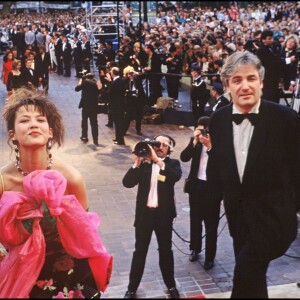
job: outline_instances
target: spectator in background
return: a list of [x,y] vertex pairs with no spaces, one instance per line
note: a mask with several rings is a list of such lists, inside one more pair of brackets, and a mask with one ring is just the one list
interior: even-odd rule
[[285,40],[283,44],[283,47],[281,53],[281,57],[284,61],[283,79],[284,89],[285,90],[293,91],[296,81],[297,74],[297,70],[299,59],[299,52],[297,55],[297,52],[299,48],[299,40],[297,36],[295,35],[289,35]]
[[154,52],[154,48],[150,43],[143,48],[148,56],[148,62],[147,67],[144,68],[147,74],[147,76],[149,80],[149,89],[150,93],[148,102],[151,106],[155,104],[157,100],[157,98],[162,96],[162,90],[160,82],[162,77],[158,74],[154,74],[157,73],[161,73],[161,60],[158,54]]
[[4,85],[5,83],[6,87],[8,82],[8,77],[10,73],[12,70],[12,66],[14,59],[12,52],[9,52],[7,55],[7,60],[5,61],[3,61],[2,72],[2,79]]
[[263,90],[263,98],[267,100],[272,101],[278,104],[280,99],[279,88],[279,84],[280,74],[282,70],[283,64],[281,63],[280,52],[278,53],[273,47],[274,44],[273,33],[271,30],[266,30],[262,32],[261,39],[261,45],[259,49],[258,49],[256,53],[258,57],[261,61],[266,73],[264,78],[263,87],[262,92]]
[[97,117],[98,111],[97,106],[98,108],[98,99],[99,93],[102,87],[100,80],[96,81],[94,78],[94,74],[90,73],[86,73],[83,78],[80,78],[78,84],[75,88],[75,92],[82,91],[81,95],[81,99],[79,104],[79,108],[82,108],[82,118],[81,125],[82,133],[80,138],[84,143],[88,143],[88,118],[90,121],[91,131],[94,145],[99,147],[98,138],[98,121]]
[[196,66],[197,67],[192,67],[191,72],[192,77],[193,81],[191,88],[191,93],[192,109],[195,123],[196,125],[197,120],[202,116],[204,116],[204,112],[205,106],[208,101],[210,97],[210,93],[208,89],[206,88],[206,84],[203,79],[201,75],[201,68]]
[[163,65],[164,63],[167,67],[167,73],[174,74],[174,75],[168,75],[166,76],[166,80],[168,96],[174,99],[174,100],[178,100],[179,92],[179,88],[181,76],[175,76],[176,73],[177,75],[181,74],[182,70],[183,63],[181,57],[177,54],[176,53],[176,47],[172,45],[169,49],[169,52],[163,60]]
[[86,35],[82,35],[82,41],[81,39],[82,45],[81,43],[82,49],[82,61],[83,69],[86,70],[87,73],[90,73],[90,64],[92,57],[90,42],[89,40],[88,42]]
[[211,95],[215,100],[215,104],[212,109],[213,112],[222,107],[229,104],[231,102],[223,95],[224,93],[224,88],[222,83],[219,83],[217,82],[213,84],[211,91]]
[[23,86],[24,83],[23,82],[21,74],[21,61],[15,59],[12,64],[12,69],[8,76],[7,87],[8,95],[11,95],[13,91],[15,91]]
[[45,93],[48,93],[49,85],[49,73],[51,66],[50,58],[50,54],[46,52],[45,51],[45,46],[40,46],[39,51],[39,52],[36,57],[36,69],[39,82],[42,86]]
[[71,75],[71,70],[72,52],[72,48],[70,43],[69,42],[67,37],[65,36],[63,36],[62,49],[63,64],[64,72],[64,77],[70,77]]

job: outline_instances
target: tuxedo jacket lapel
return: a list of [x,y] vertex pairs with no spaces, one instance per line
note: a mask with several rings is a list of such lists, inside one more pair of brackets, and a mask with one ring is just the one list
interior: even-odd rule
[[223,148],[224,152],[224,156],[223,156],[226,161],[222,162],[227,165],[227,167],[229,170],[230,174],[235,174],[233,179],[238,183],[236,184],[240,183],[238,172],[236,159],[235,154],[233,139],[233,135],[232,116],[232,104],[227,106],[226,109],[226,115],[224,115],[224,119],[221,124],[218,125],[223,126],[222,135],[223,142],[221,143],[225,146]]
[[261,102],[260,108],[259,111],[259,117],[257,123],[254,128],[253,134],[249,147],[247,159],[244,172],[243,178],[243,182],[247,181],[247,177],[249,174],[253,174],[251,171],[252,167],[256,165],[256,158],[259,153],[263,150],[266,144],[269,130],[271,129],[270,127],[272,124],[268,120],[268,114],[267,107],[265,103]]

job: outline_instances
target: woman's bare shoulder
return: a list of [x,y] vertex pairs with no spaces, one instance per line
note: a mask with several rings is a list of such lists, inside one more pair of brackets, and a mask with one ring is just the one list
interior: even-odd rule
[[74,184],[79,183],[83,181],[83,178],[81,174],[76,168],[71,165],[65,163],[61,161],[57,161],[56,159],[55,164],[54,166],[53,164],[53,169],[58,171],[59,172],[66,178],[68,183]]

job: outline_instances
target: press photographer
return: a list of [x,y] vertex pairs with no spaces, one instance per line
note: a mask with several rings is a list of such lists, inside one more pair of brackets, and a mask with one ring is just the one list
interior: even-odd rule
[[142,135],[141,130],[141,126],[143,114],[143,110],[146,103],[146,95],[143,88],[142,77],[139,73],[134,71],[133,67],[127,66],[123,71],[124,78],[126,90],[125,95],[125,111],[124,132],[125,135],[129,128],[131,120],[135,120],[135,125],[137,135]]
[[82,91],[81,95],[81,99],[79,104],[79,108],[82,108],[82,119],[81,123],[82,133],[80,138],[84,143],[88,143],[88,119],[90,119],[91,131],[94,145],[99,146],[98,141],[98,122],[97,118],[98,100],[99,93],[102,87],[100,80],[96,81],[94,78],[94,74],[83,71],[83,74],[78,83],[78,84],[75,88],[75,92]]
[[297,69],[299,62],[300,57],[299,46],[299,40],[297,36],[295,35],[289,35],[285,40],[283,44],[283,48],[281,53],[281,57],[284,61],[285,62],[283,72],[283,78],[284,90],[287,91],[293,92],[297,77]]
[[176,209],[174,196],[175,192],[174,187],[176,182],[180,180],[182,173],[180,162],[176,159],[170,158],[170,154],[173,149],[175,142],[173,138],[164,134],[159,134],[152,139],[160,144],[150,146],[150,154],[144,157],[134,156],[134,164],[127,172],[123,178],[123,185],[127,188],[132,188],[138,186],[136,201],[135,228],[135,234],[136,240],[132,260],[128,288],[124,298],[129,299],[134,299],[143,275],[148,248],[150,244],[153,231],[156,233],[159,253],[161,270],[164,282],[170,293],[170,298],[175,299],[179,299],[179,293],[177,289],[174,274],[174,260],[172,248],[172,227],[173,221],[176,216]]
[[207,182],[206,171],[208,159],[208,151],[210,151],[212,146],[210,138],[209,127],[210,117],[204,116],[198,119],[194,130],[193,137],[190,138],[188,144],[185,149],[181,152],[180,157],[181,161],[186,162],[191,161],[191,165],[189,174],[185,184],[184,192],[189,194],[190,216],[190,247],[191,253],[189,258],[191,262],[197,261],[200,253],[204,247],[202,242],[203,230],[202,222],[204,223],[205,231],[205,261],[203,267],[207,270],[213,267],[217,249],[217,231],[219,222],[219,218],[221,197],[213,197],[209,189],[209,183]]

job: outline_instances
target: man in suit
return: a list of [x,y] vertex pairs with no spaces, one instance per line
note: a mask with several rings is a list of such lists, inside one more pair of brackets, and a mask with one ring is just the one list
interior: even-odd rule
[[261,99],[264,75],[264,69],[258,57],[248,51],[233,53],[227,60],[222,70],[221,77],[224,84],[232,99],[232,104],[223,107],[212,114],[210,122],[210,132],[212,147],[209,156],[207,171],[207,177],[212,192],[222,193],[230,233],[232,237],[236,263],[234,271],[232,298],[268,298],[266,275],[270,261],[283,255],[295,238],[297,233],[297,220],[296,213],[299,208],[300,198],[300,163],[299,118],[295,111],[290,108]]
[[72,48],[70,43],[69,42],[67,37],[65,36],[63,36],[62,48],[62,52],[64,71],[64,77],[70,77],[71,75],[71,70],[72,52]]
[[208,186],[206,172],[208,153],[207,151],[211,149],[211,143],[208,129],[209,123],[209,116],[203,116],[198,119],[193,136],[190,140],[186,148],[181,152],[180,157],[181,161],[186,162],[192,160],[188,178],[189,180],[187,193],[189,194],[190,216],[190,248],[191,252],[190,257],[190,261],[197,261],[199,253],[202,251],[202,224],[204,221],[205,229],[205,261],[203,267],[206,271],[210,269],[214,266],[214,260],[216,255],[217,245],[217,232],[219,221],[220,205],[222,198],[220,194],[218,198],[212,196],[209,191]]
[[200,116],[204,116],[204,114],[205,106],[208,101],[210,96],[209,91],[206,87],[206,84],[203,79],[201,75],[201,67],[195,66],[194,65],[191,69],[191,73],[193,80],[193,82],[191,88],[191,95],[192,109],[195,123],[195,125]]
[[81,38],[82,40],[81,39],[82,45],[81,43],[82,49],[82,61],[83,69],[87,71],[89,74],[90,70],[90,62],[92,58],[91,48],[90,43],[90,41],[88,41],[86,35],[83,34]]
[[262,31],[261,40],[261,45],[256,54],[261,61],[264,67],[266,72],[263,84],[263,98],[267,100],[279,103],[280,98],[279,89],[279,82],[281,74],[282,69],[284,65],[282,64],[280,56],[281,49],[278,50],[273,47],[274,46],[273,31],[269,30]]
[[120,71],[118,67],[113,67],[110,72],[112,80],[109,86],[107,95],[108,99],[108,109],[115,127],[115,139],[113,140],[116,145],[125,145],[124,138],[124,120],[125,98],[125,85],[124,81],[120,77]]
[[55,49],[55,54],[57,62],[57,75],[63,75],[63,55],[62,44],[63,35],[59,34],[56,34],[57,40],[56,38]]
[[74,45],[73,48],[73,56],[75,67],[76,73],[75,77],[79,78],[81,77],[82,67],[82,50],[81,41],[79,41],[77,36],[73,36]]
[[49,85],[49,73],[51,66],[50,58],[50,54],[47,52],[45,52],[45,46],[40,46],[39,50],[39,54],[37,54],[36,59],[36,67],[38,79],[41,83],[46,93],[48,93]]
[[27,88],[37,88],[38,86],[38,78],[36,74],[36,70],[34,70],[32,69],[32,65],[33,61],[32,58],[26,58],[25,61],[25,69],[24,67],[21,71],[22,80]]
[[135,125],[137,135],[142,135],[141,131],[141,127],[143,115],[143,109],[146,102],[146,97],[143,86],[142,81],[142,77],[136,72],[134,70],[132,66],[127,66],[123,71],[125,84],[126,88],[125,99],[125,110],[124,133],[125,135],[129,128],[131,120],[135,120]]
[[151,44],[147,44],[144,48],[145,51],[148,56],[148,62],[147,67],[143,68],[147,73],[147,77],[149,80],[149,93],[150,91],[149,100],[149,104],[153,106],[156,102],[158,98],[162,96],[162,88],[160,83],[161,79],[161,75],[154,74],[157,73],[161,73],[161,65],[162,63],[160,58],[158,54],[154,52],[154,48]]
[[212,111],[215,111],[220,108],[224,106],[229,104],[231,102],[223,95],[224,91],[224,88],[222,83],[216,82],[214,82],[211,91],[211,95],[215,100],[215,104],[212,109]]
[[[148,249],[153,231],[155,232],[157,238],[159,255],[159,263],[164,282],[169,290],[171,298],[179,298],[179,294],[174,279],[174,261],[172,249],[172,226],[173,220],[176,216],[176,210],[174,196],[174,186],[176,182],[180,180],[182,173],[180,162],[176,159],[172,159],[169,157],[172,150],[175,145],[174,139],[167,135],[162,134],[154,137],[154,141],[159,142],[152,146],[148,145],[145,157],[140,157],[139,151],[133,151],[136,153],[134,165],[128,170],[123,179],[123,185],[128,188],[132,188],[138,184],[135,219],[134,225],[136,241],[131,266],[128,289],[124,298],[132,299],[136,297],[136,292],[139,286],[143,273]],[[136,144],[135,150],[138,149]]]
[[102,87],[100,80],[94,80],[94,74],[90,73],[86,73],[82,79],[81,77],[78,84],[75,88],[75,92],[82,91],[81,99],[80,101],[79,108],[82,108],[82,123],[81,121],[82,134],[80,138],[84,143],[88,143],[88,119],[90,120],[91,130],[94,145],[99,147],[98,140],[98,121],[97,117],[98,109],[98,100],[99,92]]

